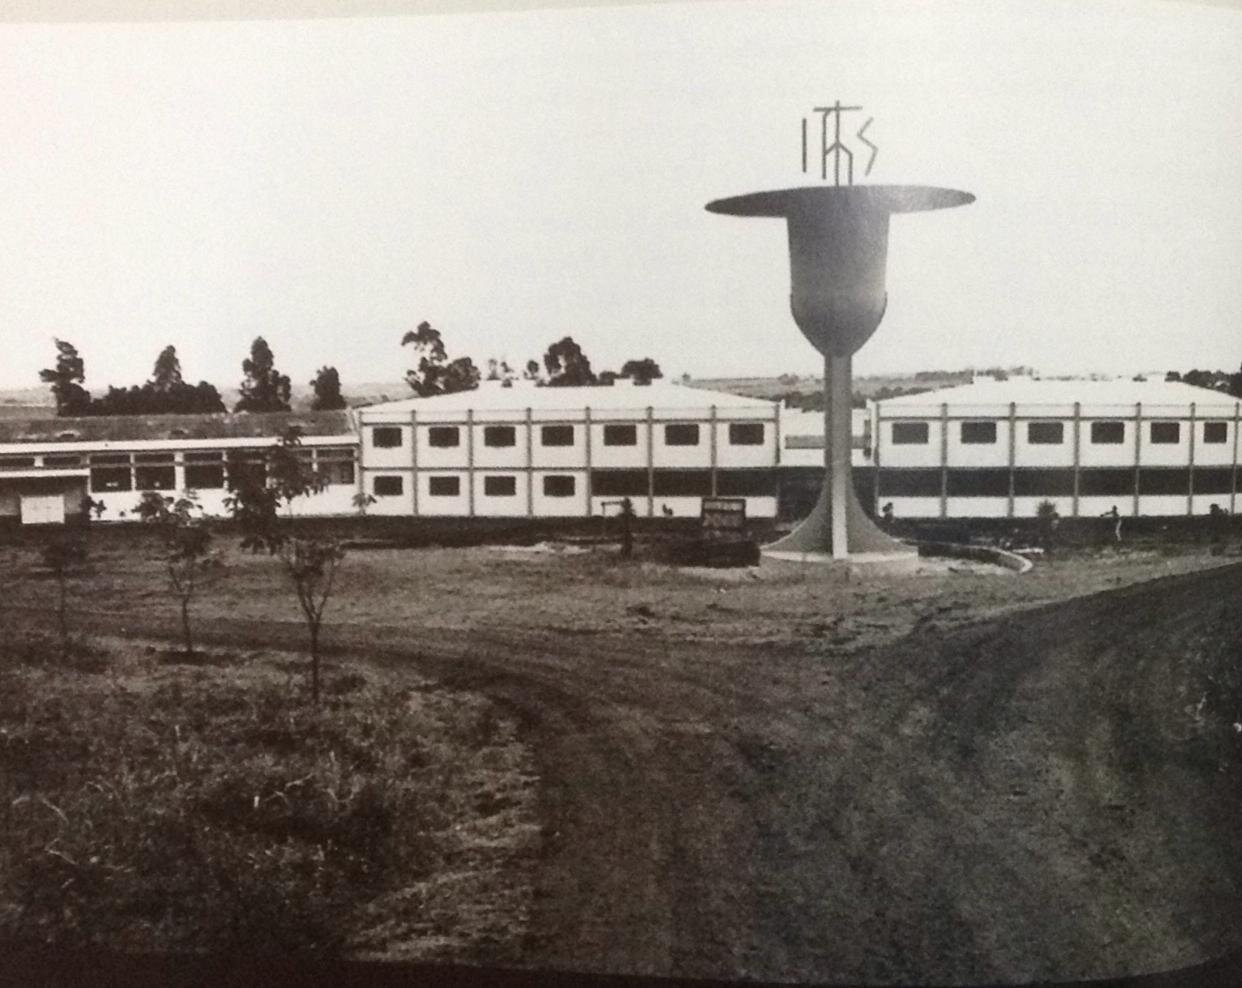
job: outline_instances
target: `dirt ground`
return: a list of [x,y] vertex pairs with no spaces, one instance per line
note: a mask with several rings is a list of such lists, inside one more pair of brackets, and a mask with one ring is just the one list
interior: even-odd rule
[[[1242,943],[1238,763],[1242,723],[1242,568],[1200,549],[1066,553],[1021,576],[929,569],[905,575],[768,563],[752,571],[680,572],[644,563],[625,565],[599,554],[480,549],[355,552],[347,559],[326,632],[329,646],[491,697],[515,712],[536,755],[541,784],[542,853],[523,963],[559,969],[785,980],[985,982],[1113,976],[1191,964]],[[228,554],[228,576],[196,604],[201,637],[214,643],[285,648],[302,640],[292,595],[279,584],[273,559]],[[109,550],[78,589],[74,621],[100,633],[173,634],[176,616],[153,555]],[[50,582],[30,580],[1,588],[8,613],[27,621],[47,611]]]

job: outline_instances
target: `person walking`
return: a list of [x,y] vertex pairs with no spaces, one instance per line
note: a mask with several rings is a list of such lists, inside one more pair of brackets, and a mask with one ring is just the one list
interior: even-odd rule
[[1115,521],[1114,530],[1114,543],[1120,543],[1122,539],[1122,529],[1123,519],[1118,510],[1117,506],[1113,505],[1109,510],[1103,513],[1102,517],[1113,519]]

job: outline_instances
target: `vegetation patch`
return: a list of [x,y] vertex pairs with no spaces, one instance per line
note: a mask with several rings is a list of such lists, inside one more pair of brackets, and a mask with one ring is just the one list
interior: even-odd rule
[[92,652],[93,662],[64,664],[57,642],[9,637],[0,674],[0,935],[11,944],[102,945],[121,950],[216,950],[324,952],[368,956],[501,962],[516,958],[529,909],[531,869],[537,849],[534,770],[512,722],[479,696],[445,691],[411,677],[346,663],[326,666],[323,702],[307,704],[301,677],[281,673],[275,656],[219,656],[200,665],[169,664],[159,651],[121,642]]

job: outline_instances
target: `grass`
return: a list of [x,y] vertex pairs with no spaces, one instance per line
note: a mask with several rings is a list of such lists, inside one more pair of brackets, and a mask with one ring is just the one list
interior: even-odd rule
[[157,649],[110,642],[109,654],[78,646],[94,660],[68,667],[56,660],[60,643],[17,637],[5,649],[0,689],[0,937],[11,943],[98,944],[124,950],[219,950],[320,952],[395,958],[502,960],[515,957],[528,903],[530,863],[537,844],[533,769],[511,723],[479,697],[445,692],[405,675],[395,682],[374,669],[334,664],[326,678],[325,701],[315,710],[301,694],[301,667],[287,655],[219,656],[213,664],[179,665]]

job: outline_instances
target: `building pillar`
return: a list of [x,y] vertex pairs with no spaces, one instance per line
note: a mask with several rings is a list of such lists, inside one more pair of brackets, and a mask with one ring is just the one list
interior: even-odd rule
[[1137,518],[1140,512],[1140,484],[1142,435],[1142,402],[1137,402],[1135,406],[1135,445],[1134,470],[1133,516]]
[[1081,406],[1080,402],[1075,402],[1073,408],[1073,460],[1071,517],[1078,517],[1079,513],[1081,460]]
[[710,491],[712,498],[717,495],[718,450],[717,443],[717,409],[714,404],[710,406],[709,419],[710,441]]
[[1015,513],[1015,478],[1014,474],[1016,454],[1016,403],[1012,402],[1009,404],[1008,425],[1008,496],[1007,517],[1013,518]]
[[1238,469],[1239,435],[1239,428],[1242,423],[1242,402],[1235,402],[1235,414],[1233,424],[1233,434],[1230,495],[1230,515],[1236,512]]
[[947,403],[942,402],[940,408],[940,482],[939,515],[942,519],[947,517],[948,479],[948,412]]
[[1194,476],[1196,445],[1196,402],[1191,402],[1189,408],[1189,427],[1190,431],[1189,444],[1188,496],[1188,516],[1194,516]]
[[526,468],[526,483],[527,517],[533,517],[534,472],[533,453],[533,424],[532,409],[528,406],[525,411],[525,442]]
[[413,507],[413,514],[416,518],[419,514],[419,479],[417,417],[417,410],[411,410],[411,468]]
[[592,483],[592,429],[591,410],[589,406],[584,408],[585,449],[585,492],[586,496],[585,503],[586,507],[585,512],[586,517],[590,517],[592,513],[593,490]]
[[875,401],[872,419],[873,434],[872,439],[873,518],[880,519],[882,510],[880,500],[881,500],[880,479],[881,455],[880,449],[881,425],[882,420],[879,403]]
[[474,410],[470,408],[467,412],[467,470],[468,492],[468,517],[474,518],[475,514],[475,479],[474,456]]
[[654,432],[653,409],[651,405],[646,407],[646,434],[648,505],[648,517],[654,517]]

